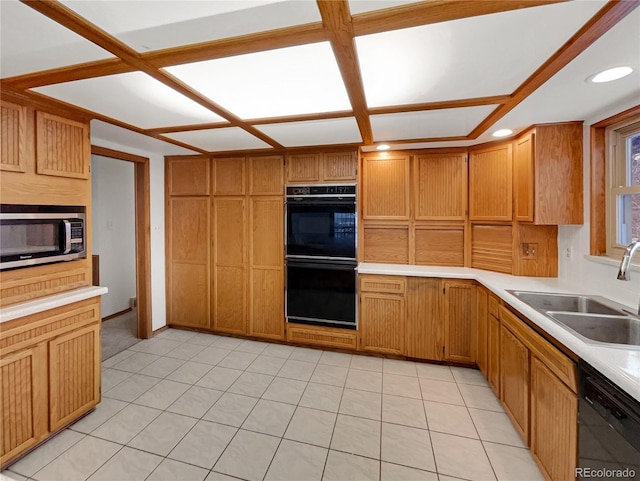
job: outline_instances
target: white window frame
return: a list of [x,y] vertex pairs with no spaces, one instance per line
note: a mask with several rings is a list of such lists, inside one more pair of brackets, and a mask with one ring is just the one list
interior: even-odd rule
[[627,137],[640,132],[640,117],[635,117],[627,121],[610,126],[606,130],[606,183],[607,187],[606,191],[607,245],[607,256],[618,259],[622,256],[626,246],[617,242],[618,238],[619,222],[617,196],[627,194],[640,194],[640,185],[634,186],[628,185],[628,164]]

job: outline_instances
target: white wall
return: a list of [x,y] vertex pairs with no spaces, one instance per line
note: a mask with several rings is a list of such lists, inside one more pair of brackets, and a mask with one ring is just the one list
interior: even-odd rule
[[[589,256],[590,244],[589,206],[590,198],[590,146],[589,129],[590,125],[637,105],[637,98],[611,107],[585,120],[584,127],[584,226],[560,226],[558,237],[559,261],[559,277],[575,284],[576,288],[584,292],[600,295],[614,300],[636,309],[640,298],[640,269],[634,268],[631,274],[632,281],[628,282],[620,281],[616,279],[620,259],[595,259]],[[571,258],[567,258],[567,248],[571,253]],[[635,258],[633,263],[640,263],[640,258]]]
[[152,330],[156,330],[166,325],[165,276],[164,204],[164,158],[162,154],[140,150],[114,142],[92,137],[92,144],[103,147],[149,158],[150,162],[150,212],[151,234],[151,302]]
[[100,284],[108,288],[109,292],[102,297],[101,313],[103,318],[122,311],[130,307],[130,299],[136,297],[135,215],[134,180],[134,167],[132,163],[93,155],[91,160],[92,188],[92,223],[93,255],[99,255]]

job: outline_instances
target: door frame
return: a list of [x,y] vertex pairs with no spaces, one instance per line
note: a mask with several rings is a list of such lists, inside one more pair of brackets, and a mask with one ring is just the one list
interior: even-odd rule
[[152,337],[152,324],[150,268],[150,261],[151,257],[150,248],[150,164],[149,158],[98,146],[91,145],[91,154],[134,163],[135,211],[136,263],[137,330],[137,338],[146,339]]

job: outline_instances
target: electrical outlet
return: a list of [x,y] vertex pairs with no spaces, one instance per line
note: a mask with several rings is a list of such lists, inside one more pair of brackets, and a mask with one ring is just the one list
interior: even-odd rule
[[538,245],[537,243],[522,243],[521,245],[522,257],[526,259],[536,259],[537,257]]
[[568,259],[572,259],[572,247],[568,246],[570,247],[566,247],[565,254],[566,258]]

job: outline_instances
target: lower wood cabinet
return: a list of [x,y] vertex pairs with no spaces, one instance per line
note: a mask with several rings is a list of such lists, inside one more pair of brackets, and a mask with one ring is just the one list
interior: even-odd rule
[[487,333],[487,379],[491,388],[498,397],[500,393],[500,321],[498,300],[494,296],[490,294],[488,298]]
[[388,354],[405,355],[405,329],[407,312],[405,295],[406,287],[406,281],[404,277],[394,276],[380,276],[369,275],[360,277],[360,349],[373,352]]
[[0,333],[0,406],[2,417],[0,464],[5,465],[31,447],[47,438],[50,434],[64,427],[97,405],[101,398],[100,298],[94,298],[3,323]]
[[442,360],[443,352],[443,329],[442,306],[443,302],[442,283],[440,278],[411,277],[407,279],[407,305],[408,309],[406,327],[406,356],[414,358],[436,360]]
[[444,296],[443,302],[444,336],[444,360],[467,363],[475,363],[476,359],[477,337],[477,318],[476,285],[475,281],[461,280],[442,280]]

